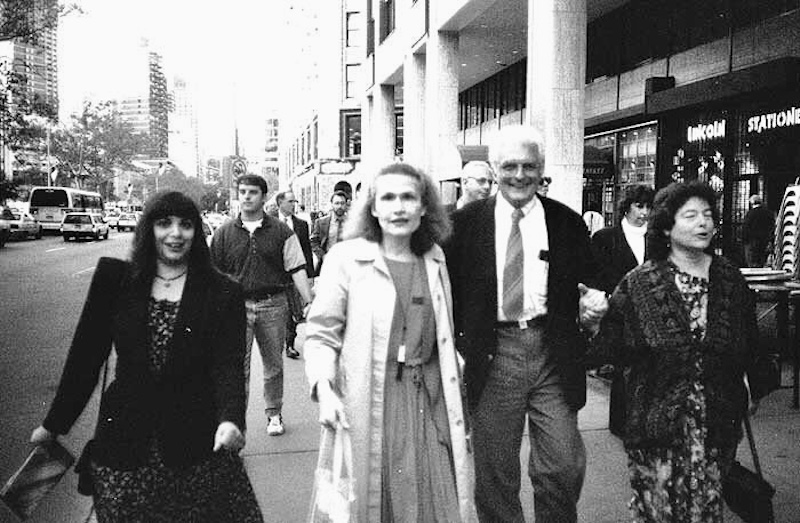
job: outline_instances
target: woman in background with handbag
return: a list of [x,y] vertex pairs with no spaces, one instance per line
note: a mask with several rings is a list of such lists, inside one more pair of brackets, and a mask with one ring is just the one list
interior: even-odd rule
[[743,379],[747,374],[754,411],[758,401],[774,387],[768,378],[773,362],[759,343],[753,296],[738,268],[710,250],[718,217],[715,193],[707,184],[673,184],[657,192],[648,226],[648,260],[627,274],[610,297],[609,310],[588,352],[590,366],[609,363],[630,368],[626,388],[626,419],[623,439],[629,459],[630,479],[634,494],[630,504],[633,522],[722,522],[722,482],[732,463],[741,434],[741,420],[748,408],[748,393]]
[[[414,523],[418,521],[443,523],[477,521],[473,498],[474,482],[471,450],[467,446],[464,410],[462,406],[460,371],[453,339],[450,285],[443,252],[438,245],[449,231],[449,223],[431,178],[411,165],[396,163],[380,169],[346,226],[350,240],[336,244],[327,255],[307,321],[305,349],[306,370],[313,398],[319,402],[319,421],[328,430],[346,430],[350,433],[355,497],[350,515],[336,514],[348,521]],[[315,499],[312,508],[312,521],[331,519],[331,514],[318,518],[319,512],[325,512],[330,500]],[[320,463],[324,462],[326,449],[338,446],[324,444],[332,438],[323,431]]]
[[203,238],[201,217],[193,201],[179,192],[156,193],[146,204],[135,234],[130,262],[109,258],[99,260],[66,362],[57,394],[42,425],[33,431],[31,442],[42,443],[68,432],[90,398],[113,344],[116,354],[115,379],[103,393],[95,436],[84,452],[84,485],[92,491],[98,522],[149,521],[173,521],[178,522],[263,521],[238,451],[244,447],[245,419],[243,361],[245,334],[245,309],[241,287],[211,267],[208,247]]

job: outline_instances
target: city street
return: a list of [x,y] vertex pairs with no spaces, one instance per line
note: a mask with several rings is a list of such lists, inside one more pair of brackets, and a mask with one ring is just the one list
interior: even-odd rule
[[[12,242],[0,251],[0,281],[2,285],[0,372],[0,424],[4,432],[0,441],[0,481],[4,482],[27,455],[29,433],[42,419],[54,393],[72,335],[97,259],[101,256],[126,257],[133,233],[112,232],[109,241],[65,242],[59,237],[48,236],[38,241]],[[252,362],[247,441],[243,456],[266,522],[291,523],[305,521],[310,500],[319,434],[315,405],[309,400],[302,361],[286,359],[286,381],[284,419],[287,433],[281,437],[267,437],[261,390],[261,361],[255,357]],[[629,496],[625,455],[620,442],[607,431],[608,387],[602,380],[589,378],[588,405],[580,412],[579,421],[587,449],[587,473],[579,508],[580,523],[616,523],[627,521],[626,502]],[[778,523],[800,523],[800,447],[800,413],[790,408],[790,390],[781,390],[768,397],[753,424],[767,477],[778,489],[775,500]],[[77,523],[85,521],[91,510],[91,500],[76,493],[77,476],[70,471],[52,494],[42,502],[30,522]],[[95,422],[97,394],[71,432],[61,440],[76,455],[90,436]],[[526,521],[533,522],[532,491],[526,474],[528,445],[522,450],[523,476],[522,497]],[[0,504],[0,522],[15,521],[5,507]],[[740,446],[739,457],[746,464],[751,463],[746,444]],[[739,519],[728,514],[725,523],[737,523]],[[302,325],[297,347],[302,350]]]

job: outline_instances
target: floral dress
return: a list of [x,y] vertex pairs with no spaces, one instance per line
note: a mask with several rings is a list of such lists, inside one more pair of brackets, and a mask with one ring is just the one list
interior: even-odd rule
[[[249,522],[263,522],[262,516],[240,456],[231,452],[219,451],[204,461],[183,469],[172,469],[164,465],[157,438],[153,436],[150,442],[148,463],[133,470],[118,470],[92,463],[95,492],[94,503],[99,523],[112,522],[221,522],[226,521]],[[148,305],[148,330],[151,342],[148,348],[148,359],[151,372],[158,375],[168,359],[170,343],[180,303],[150,298]]]
[[[721,475],[720,470],[720,450],[706,446],[706,400],[701,377],[703,373],[703,355],[698,351],[694,356],[695,378],[691,392],[686,399],[683,443],[680,447],[635,449],[628,450],[631,483],[634,493],[630,506],[633,521],[637,523],[701,523],[722,521]],[[670,263],[670,269],[675,279],[675,283],[682,296],[693,336],[697,341],[705,338],[708,304],[708,280],[687,274]]]

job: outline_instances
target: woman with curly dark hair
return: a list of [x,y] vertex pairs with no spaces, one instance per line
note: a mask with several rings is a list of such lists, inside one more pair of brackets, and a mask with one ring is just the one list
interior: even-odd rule
[[731,464],[741,433],[741,421],[748,407],[747,375],[752,412],[760,399],[771,390],[772,360],[759,342],[753,297],[737,266],[710,251],[717,221],[716,195],[708,185],[694,182],[669,185],[656,194],[648,226],[648,261],[626,274],[609,301],[609,310],[588,353],[590,365],[608,363],[627,368],[626,411],[623,439],[629,458],[630,479],[634,494],[630,505],[634,522],[722,522],[722,481]]
[[306,368],[314,399],[319,402],[319,421],[327,431],[348,430],[352,436],[356,500],[357,521],[432,522],[474,521],[472,457],[466,443],[459,370],[453,337],[450,284],[443,252],[439,245],[449,232],[449,221],[440,202],[437,189],[429,176],[407,164],[397,163],[381,168],[346,224],[346,241],[335,244],[327,254],[307,321]]
[[84,475],[89,475],[98,522],[145,521],[207,522],[228,521],[263,521],[238,451],[244,447],[245,415],[243,361],[245,333],[245,314],[242,287],[212,268],[199,213],[193,201],[179,192],[156,193],[145,205],[143,217],[137,225],[130,262],[106,257],[99,260],[66,362],[57,393],[43,424],[32,432],[31,441],[39,445],[68,432],[85,407],[97,383],[99,373],[113,346],[116,354],[115,377],[102,396],[96,432],[88,453],[82,457]]

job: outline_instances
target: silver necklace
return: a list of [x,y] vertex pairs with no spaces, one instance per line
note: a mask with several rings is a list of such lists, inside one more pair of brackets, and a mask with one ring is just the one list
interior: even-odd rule
[[168,288],[171,286],[171,282],[172,282],[181,278],[186,275],[188,269],[176,276],[169,278],[164,277],[158,274],[156,274],[156,278],[157,278],[162,281],[164,286]]

